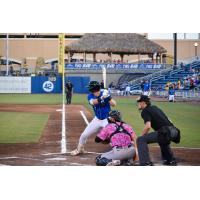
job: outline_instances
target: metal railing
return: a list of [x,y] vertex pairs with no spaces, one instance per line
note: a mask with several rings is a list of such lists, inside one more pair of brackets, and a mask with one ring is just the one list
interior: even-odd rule
[[[170,73],[170,78],[173,75],[178,73],[184,71],[181,67],[180,65],[176,67],[178,68],[174,70],[172,70],[174,66],[172,65],[170,65],[170,68],[162,70],[158,72],[153,73],[149,75],[138,78],[129,82],[134,87],[138,87],[142,80],[149,80],[150,78],[151,82],[165,77],[164,75],[168,73],[169,71]],[[197,60],[195,56],[195,59],[190,59],[191,66],[192,68],[197,66],[200,65],[200,60]]]
[[142,80],[146,80],[153,79],[153,78],[162,76],[163,78],[162,74],[163,75],[167,73],[172,70],[172,65],[165,65],[165,67],[166,69],[161,70],[158,72],[153,73],[149,75],[144,76],[136,79],[129,82],[129,84],[133,85],[141,83]]
[[[188,100],[186,99],[191,100],[200,100],[200,91],[183,90],[179,90],[175,92],[175,98],[177,99]],[[152,91],[152,96],[155,96],[164,98],[168,97],[168,91],[167,91],[161,90],[163,91]]]

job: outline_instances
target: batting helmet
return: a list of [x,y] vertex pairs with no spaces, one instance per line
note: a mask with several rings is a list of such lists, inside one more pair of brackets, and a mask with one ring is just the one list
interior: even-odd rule
[[87,86],[90,92],[95,92],[100,90],[100,85],[98,81],[90,81],[88,86]]
[[115,119],[115,121],[121,121],[122,119],[121,113],[117,110],[111,110],[109,113],[109,117],[111,117]]

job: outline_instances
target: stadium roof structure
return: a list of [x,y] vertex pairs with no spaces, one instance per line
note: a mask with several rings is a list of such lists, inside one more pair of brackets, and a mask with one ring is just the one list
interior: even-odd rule
[[129,55],[134,54],[139,54],[144,55],[157,53],[160,54],[165,53],[168,51],[166,49],[154,42],[148,39],[143,35],[138,34],[134,33],[87,33],[83,35],[83,37],[76,42],[72,43],[69,45],[65,47],[65,52],[68,53],[101,53],[108,53],[124,55],[127,54]]

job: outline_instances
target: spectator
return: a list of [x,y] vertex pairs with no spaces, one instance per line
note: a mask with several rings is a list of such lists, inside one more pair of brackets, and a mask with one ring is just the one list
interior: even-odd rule
[[174,96],[175,98],[175,91],[172,84],[171,86],[170,84],[168,94],[169,94],[168,98],[169,102],[174,102],[175,100]]
[[108,87],[108,91],[110,95],[111,89],[112,89],[114,85],[113,86],[113,82],[111,82]]
[[9,71],[10,75],[12,76],[14,72],[13,67],[14,66],[10,66]]
[[144,80],[142,80],[140,86],[143,93],[144,87]]
[[125,97],[126,95],[129,96],[130,94],[130,92],[131,88],[129,84],[127,84],[125,90]]
[[103,89],[104,89],[104,81],[102,80],[100,84],[100,88]]
[[194,89],[194,81],[192,77],[190,80],[190,89]]
[[149,96],[150,94],[150,84],[147,79],[144,84],[143,93],[143,95],[145,95]]
[[179,90],[181,86],[181,82],[179,78],[177,84],[178,82],[177,86],[178,84],[178,88],[177,89]]

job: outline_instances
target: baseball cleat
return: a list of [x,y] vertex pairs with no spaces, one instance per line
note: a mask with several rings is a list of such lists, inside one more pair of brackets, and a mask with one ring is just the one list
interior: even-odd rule
[[81,151],[77,149],[76,149],[72,151],[71,150],[70,155],[75,156],[77,155],[86,153],[86,151],[85,150],[81,150]]
[[84,151],[84,146],[82,145],[78,145],[78,146],[75,150],[71,151],[70,155],[75,156],[77,155],[86,153],[85,149]]
[[105,166],[118,166],[122,163],[121,162],[120,160],[112,160],[112,162],[110,162]]

